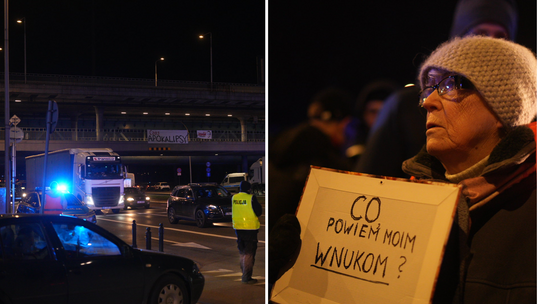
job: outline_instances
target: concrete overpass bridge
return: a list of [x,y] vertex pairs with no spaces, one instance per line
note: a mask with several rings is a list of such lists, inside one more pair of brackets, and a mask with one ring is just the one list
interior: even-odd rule
[[[225,171],[247,171],[250,164],[265,154],[265,93],[263,85],[219,83],[195,82],[160,80],[156,85],[153,79],[141,79],[56,75],[27,74],[26,81],[24,75],[11,73],[9,86],[10,106],[9,117],[15,115],[22,120],[17,126],[24,132],[23,140],[15,144],[17,159],[17,172],[23,171],[24,156],[43,153],[45,147],[47,106],[50,99],[58,103],[59,117],[55,132],[51,134],[49,150],[79,147],[110,147],[122,156],[126,165],[138,168],[149,166],[164,171],[164,167],[172,170],[189,165],[195,167],[211,162],[215,175],[223,175]],[[148,130],[165,130],[172,131],[185,130],[189,135],[189,142],[182,144],[148,142]],[[5,128],[0,128],[0,153],[4,154]],[[202,138],[197,134],[201,131],[211,131],[212,137]],[[5,172],[3,162],[0,167]],[[219,178],[213,175],[214,181]],[[0,94],[4,95],[4,87]]]

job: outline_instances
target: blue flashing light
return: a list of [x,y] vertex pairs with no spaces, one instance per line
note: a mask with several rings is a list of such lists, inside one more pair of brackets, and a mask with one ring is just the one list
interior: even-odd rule
[[50,190],[51,190],[55,192],[59,192],[64,193],[68,192],[68,186],[66,183],[54,181],[50,183]]
[[63,184],[58,184],[57,189],[58,191],[63,192],[67,192],[68,188],[67,185]]

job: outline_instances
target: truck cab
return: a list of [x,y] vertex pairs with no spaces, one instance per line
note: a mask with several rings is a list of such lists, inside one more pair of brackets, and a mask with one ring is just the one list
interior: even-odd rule
[[119,213],[124,207],[123,194],[124,196],[124,181],[126,173],[123,168],[120,156],[111,150],[105,151],[85,151],[82,149],[78,149],[74,155],[74,161],[76,165],[74,169],[78,171],[74,174],[74,185],[76,189],[77,196],[86,203],[89,208],[98,211],[109,209],[114,213]]

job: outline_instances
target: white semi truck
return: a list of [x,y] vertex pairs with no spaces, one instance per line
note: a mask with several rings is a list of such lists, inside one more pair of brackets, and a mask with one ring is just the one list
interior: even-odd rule
[[265,195],[265,157],[260,158],[250,166],[249,177],[249,181],[252,186],[252,193],[260,196]]
[[[126,174],[121,161],[121,157],[111,149],[107,148],[75,148],[52,151],[47,154],[47,162],[45,182],[46,188],[54,182],[60,185],[65,185],[68,191],[86,203],[89,208],[98,212],[109,208],[114,213],[119,213],[124,207],[124,181]],[[31,190],[43,187],[44,167],[44,161],[45,153],[26,157],[26,175],[27,189]]]

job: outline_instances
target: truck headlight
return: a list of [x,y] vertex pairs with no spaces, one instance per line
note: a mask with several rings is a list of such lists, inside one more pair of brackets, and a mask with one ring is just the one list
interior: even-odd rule
[[93,206],[95,205],[91,196],[87,196],[86,199],[86,204],[89,206]]

